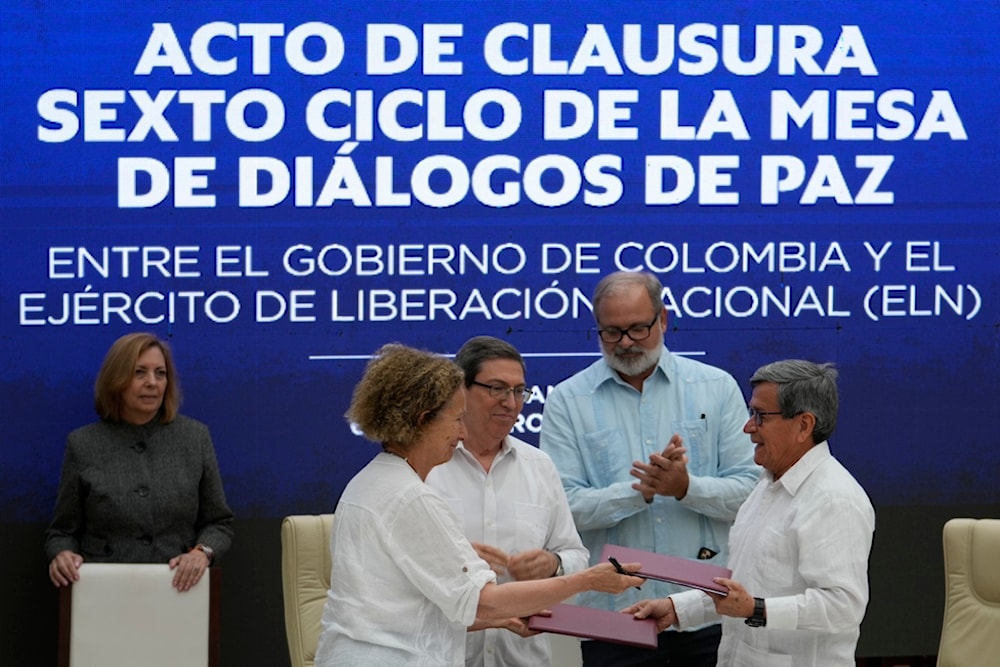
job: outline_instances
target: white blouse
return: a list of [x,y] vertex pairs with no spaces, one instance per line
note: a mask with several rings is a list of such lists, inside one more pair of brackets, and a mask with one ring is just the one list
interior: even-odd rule
[[332,566],[331,585],[321,622],[321,632],[315,663],[316,667],[413,665],[422,666],[464,665],[465,629],[474,622],[481,589],[497,578],[464,537],[457,517],[440,497],[424,483],[402,458],[382,452],[349,482],[336,508],[331,545]]

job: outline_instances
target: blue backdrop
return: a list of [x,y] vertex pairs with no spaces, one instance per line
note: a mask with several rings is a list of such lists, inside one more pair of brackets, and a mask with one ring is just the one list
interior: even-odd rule
[[156,2],[7,2],[0,9],[0,345],[0,514],[6,522],[44,522],[52,509],[66,432],[93,419],[91,384],[108,345],[122,333],[147,329],[171,341],[179,364],[187,413],[211,426],[230,502],[242,518],[332,510],[346,481],[374,454],[375,446],[354,435],[342,416],[369,353],[390,340],[451,354],[472,334],[503,336],[526,354],[532,390],[518,434],[535,443],[548,388],[593,360],[598,351],[588,299],[600,275],[616,269],[652,269],[667,286],[670,348],[727,369],[743,383],[758,365],[789,356],[836,362],[841,369],[842,417],[831,446],[879,505],[996,503],[999,473],[998,253],[1000,249],[997,3],[575,2],[518,3]]

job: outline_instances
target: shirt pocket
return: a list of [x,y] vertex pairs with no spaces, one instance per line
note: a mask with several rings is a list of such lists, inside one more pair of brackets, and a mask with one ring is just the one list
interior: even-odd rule
[[[793,667],[793,656],[773,653],[764,648],[754,646],[748,643],[741,643],[738,650],[740,654],[740,660],[737,664],[743,667]],[[758,633],[763,634],[765,631],[758,630]]]
[[606,429],[583,434],[583,458],[590,487],[603,488],[622,481],[634,481],[629,473],[632,468],[632,462],[637,459],[646,460],[640,453],[633,452],[622,432],[617,429]]
[[513,507],[516,520],[516,530],[515,543],[517,552],[522,552],[527,550],[544,548],[547,539],[550,521],[551,511],[547,506],[521,502],[515,502]]
[[702,419],[677,420],[672,423],[672,432],[680,435],[683,440],[682,446],[687,450],[688,461],[687,468],[698,475],[713,474],[717,467],[717,453],[709,445],[707,419]]
[[790,533],[792,529],[785,526],[765,526],[758,527],[759,535],[757,539],[759,571],[766,574],[771,583],[775,588],[768,592],[773,595],[794,594],[796,590],[795,581],[795,568],[788,568],[788,563],[797,563],[799,559],[795,541]]

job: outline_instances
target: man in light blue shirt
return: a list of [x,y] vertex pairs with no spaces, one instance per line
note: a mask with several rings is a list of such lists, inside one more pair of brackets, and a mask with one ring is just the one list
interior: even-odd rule
[[[735,378],[722,370],[688,358],[671,354],[663,345],[667,322],[660,281],[653,274],[622,272],[607,275],[596,288],[592,302],[603,358],[555,387],[546,400],[539,447],[552,458],[559,472],[576,524],[594,563],[607,543],[725,565],[728,559],[728,533],[737,512],[761,473],[753,460],[753,446],[742,429],[747,420],[746,403]],[[715,665],[720,632],[719,624],[662,633],[656,651],[594,641],[583,642],[584,665],[666,665]],[[682,590],[670,584],[648,581],[642,588],[614,596],[583,594],[578,604],[618,611],[650,596],[662,597]],[[668,463],[653,464],[649,457],[661,453]]]

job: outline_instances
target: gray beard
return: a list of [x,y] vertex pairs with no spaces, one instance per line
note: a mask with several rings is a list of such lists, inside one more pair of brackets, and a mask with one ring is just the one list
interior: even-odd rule
[[614,353],[619,350],[618,346],[610,353],[601,348],[602,355],[608,365],[614,370],[624,376],[631,377],[641,375],[652,369],[658,362],[663,349],[662,344],[652,349],[643,349],[642,354],[635,357],[621,357]]

